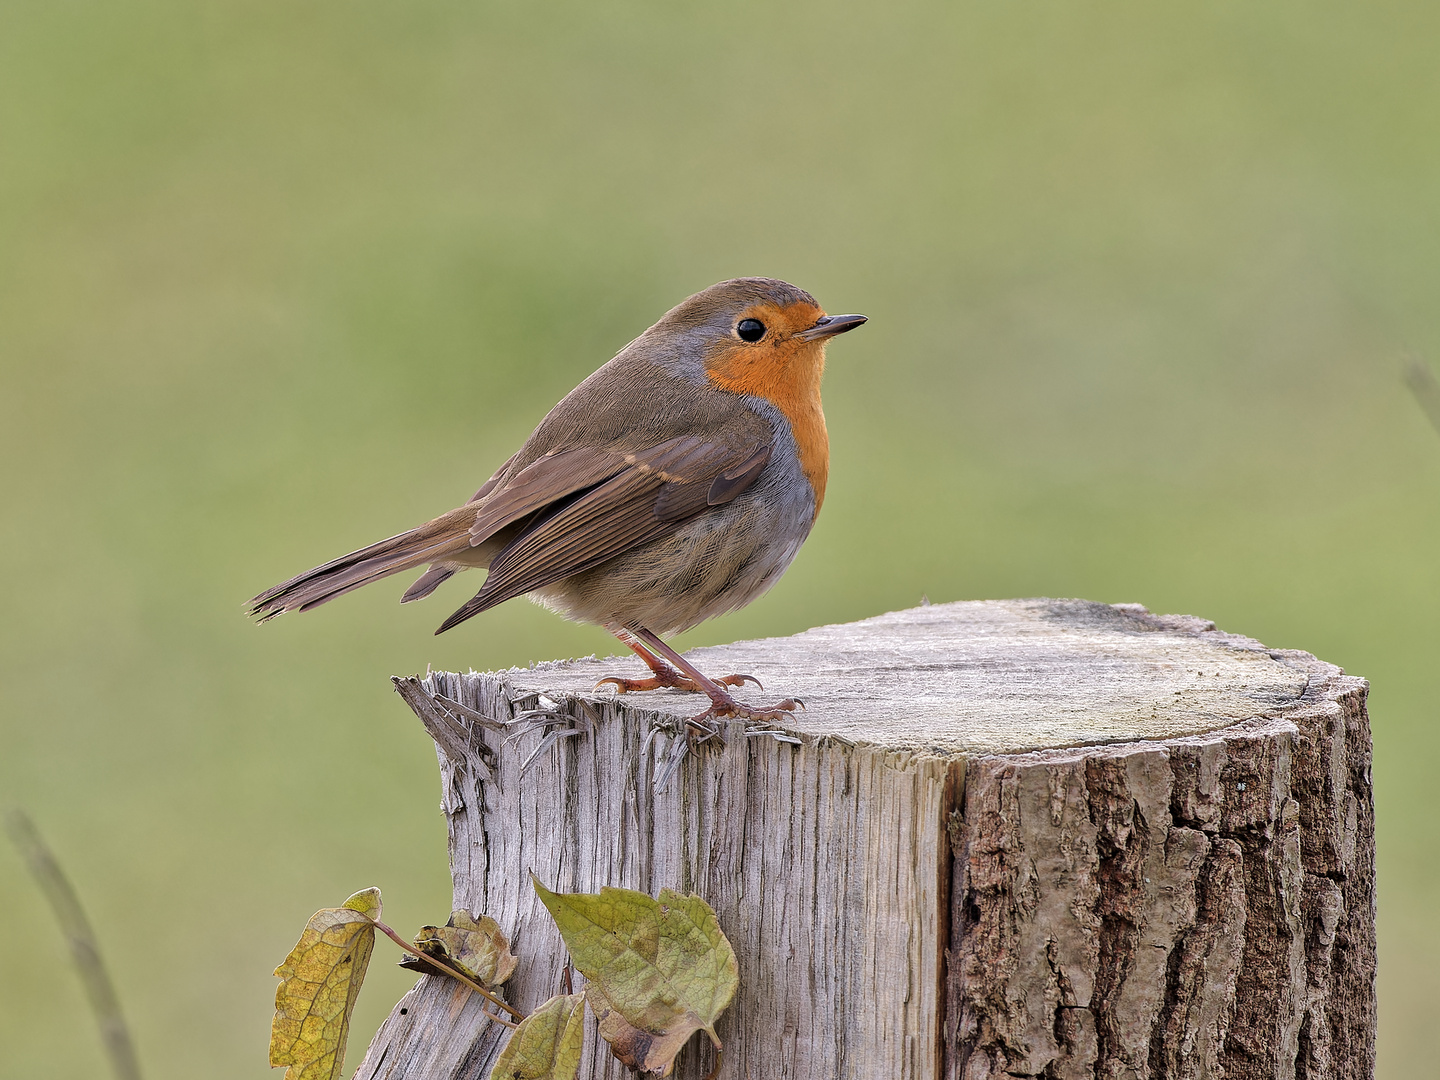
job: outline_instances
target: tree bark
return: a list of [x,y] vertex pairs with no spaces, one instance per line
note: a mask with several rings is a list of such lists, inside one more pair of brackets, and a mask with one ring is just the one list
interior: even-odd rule
[[[526,1012],[558,991],[566,953],[529,883],[530,872],[562,892],[615,886],[699,892],[715,909],[740,961],[740,993],[719,1024],[725,1078],[815,1078],[1370,1078],[1374,1062],[1374,840],[1365,682],[1301,652],[1271,650],[1191,617],[1153,616],[1137,606],[1037,600],[930,605],[858,623],[691,653],[703,671],[758,674],[772,693],[746,692],[755,704],[794,694],[808,703],[779,741],[733,720],[723,725],[725,742],[692,752],[663,792],[653,781],[683,722],[704,699],[668,691],[621,697],[591,691],[596,679],[639,665],[593,658],[495,674],[438,674],[395,682],[438,745],[456,906],[497,918],[522,960],[506,994]],[[486,1078],[507,1032],[482,1017],[478,1000],[453,981],[426,977],[399,1003],[372,1042],[357,1078]],[[584,728],[521,768],[540,736],[507,745],[502,723],[549,702]],[[625,1077],[588,1020],[582,1076]],[[677,1076],[705,1076],[712,1052],[694,1042],[680,1057]]]

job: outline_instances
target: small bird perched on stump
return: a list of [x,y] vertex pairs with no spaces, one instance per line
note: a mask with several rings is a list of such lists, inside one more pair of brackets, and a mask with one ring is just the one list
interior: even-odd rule
[[827,340],[865,323],[864,315],[827,316],[809,293],[777,279],[741,278],[715,284],[676,306],[556,405],[517,452],[463,505],[416,528],[341,557],[263,592],[251,601],[251,614],[263,621],[285,612],[306,610],[391,574],[429,564],[401,601],[419,600],[459,571],[479,567],[489,571],[480,591],[442,623],[436,634],[520,594],[575,620],[601,625],[638,654],[654,674],[647,679],[607,678],[621,692],[669,687],[706,693],[711,704],[690,723],[709,734],[717,717],[778,720],[798,707],[792,698],[762,709],[742,705],[725,688],[755,680],[749,676],[706,677],[661,639],[753,601],[781,576],[808,535],[823,500],[828,468],[828,439],[819,395]]

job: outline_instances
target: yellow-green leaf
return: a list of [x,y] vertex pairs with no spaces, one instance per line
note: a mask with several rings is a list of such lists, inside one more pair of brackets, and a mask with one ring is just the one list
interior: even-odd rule
[[381,914],[382,906],[380,890],[376,887],[372,887],[357,892],[347,899],[342,906],[367,916],[373,920],[378,920]]
[[583,1047],[584,994],[553,997],[527,1016],[513,1033],[490,1073],[490,1080],[573,1080],[577,1075]]
[[380,890],[372,888],[355,893],[341,908],[322,909],[313,914],[294,949],[274,972],[282,981],[277,991],[269,1058],[271,1066],[288,1066],[285,1080],[335,1080],[341,1073],[350,1017],[374,946],[375,923],[381,911]]
[[[496,987],[507,981],[516,969],[517,958],[510,950],[508,940],[494,920],[482,915],[478,920],[467,911],[457,909],[444,927],[424,926],[413,940],[416,948],[428,955],[447,961],[471,978],[488,987]],[[400,961],[400,966],[422,971],[428,974],[448,974],[438,967],[408,954]]]
[[679,1050],[695,1031],[704,1030],[718,1049],[713,1023],[732,1000],[738,984],[738,969],[733,949],[721,931],[713,910],[700,898],[663,889],[658,900],[636,891],[606,887],[597,894],[555,894],[534,879],[536,891],[554,918],[575,965],[587,978],[586,996],[600,1021],[600,1029],[616,1056],[631,1068],[668,1073]]

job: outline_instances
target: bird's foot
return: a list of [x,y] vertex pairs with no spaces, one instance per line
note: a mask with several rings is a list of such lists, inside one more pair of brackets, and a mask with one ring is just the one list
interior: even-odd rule
[[764,707],[752,707],[740,703],[726,695],[725,704],[715,703],[709,710],[690,719],[689,723],[694,724],[709,718],[731,718],[766,723],[792,719],[797,708],[802,710],[806,707],[801,699],[788,698],[772,706]]
[[[693,679],[673,669],[658,670],[649,678],[633,679],[617,676],[604,677],[595,684],[595,690],[606,684],[614,685],[618,694],[668,688],[691,692],[707,692],[704,687]],[[764,689],[758,679],[751,675],[731,674],[715,680],[719,684],[738,687],[752,682],[757,688]]]
[[729,718],[764,723],[793,719],[794,710],[805,708],[804,702],[796,698],[788,698],[772,706],[759,707],[742,704],[731,695],[718,687],[707,691],[712,699],[709,709],[687,720],[687,728],[693,731],[714,733],[719,730],[714,720]]

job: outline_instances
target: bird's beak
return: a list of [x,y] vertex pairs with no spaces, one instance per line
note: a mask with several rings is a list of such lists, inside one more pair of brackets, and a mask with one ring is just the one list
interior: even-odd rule
[[820,318],[814,326],[795,335],[796,339],[808,342],[825,339],[844,333],[862,325],[868,321],[866,316],[857,314],[827,316]]

